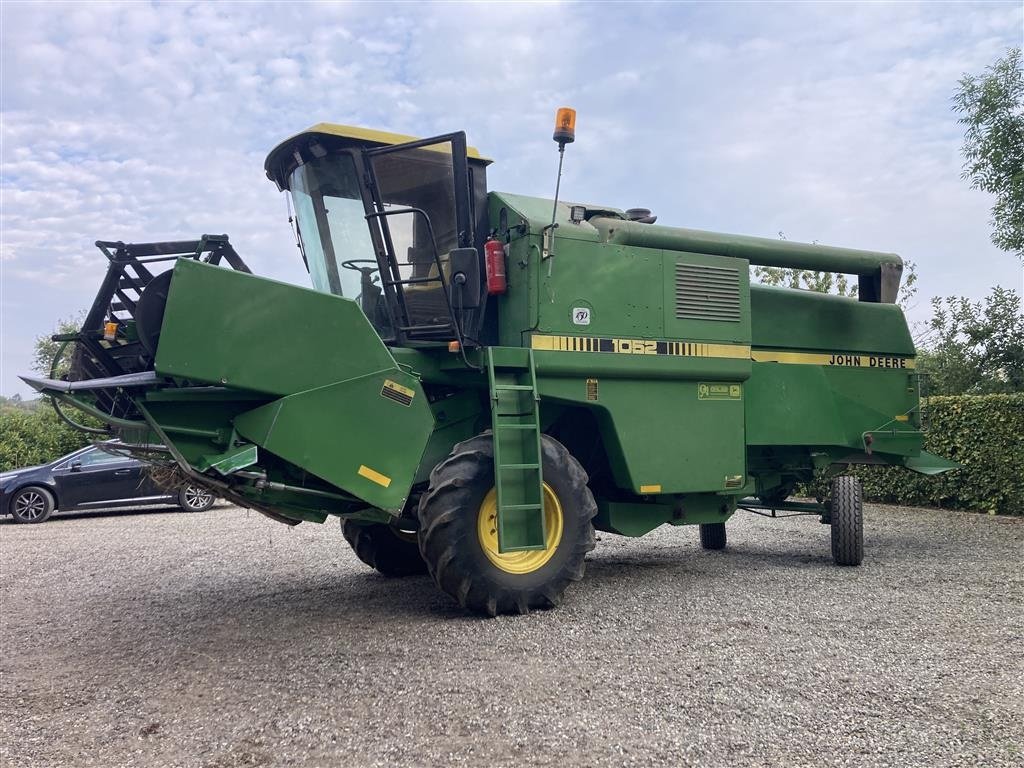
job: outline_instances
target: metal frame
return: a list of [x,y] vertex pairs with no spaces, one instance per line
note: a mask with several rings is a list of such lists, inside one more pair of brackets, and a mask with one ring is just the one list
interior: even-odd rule
[[[129,338],[125,333],[126,325],[134,320],[143,291],[156,276],[147,265],[187,258],[216,265],[224,261],[237,271],[252,273],[231,245],[227,234],[217,235],[202,235],[198,240],[143,243],[126,243],[119,241],[96,241],[96,245],[109,261],[107,272],[80,330],[74,333],[52,335],[54,342],[75,343],[76,347],[69,378],[73,380],[91,380],[117,377],[146,370],[150,355],[137,338]],[[112,417],[127,416],[132,410],[131,404],[119,404],[120,389],[100,389],[93,392],[97,409]],[[104,339],[103,327],[106,322],[117,322],[118,328],[114,340]],[[60,418],[67,419],[55,404]]]
[[[767,504],[751,496],[738,501],[737,508],[761,516],[778,519],[799,516],[821,516],[823,522],[827,522],[830,515],[831,509],[829,502],[782,502]],[[776,514],[780,511],[790,514]]]

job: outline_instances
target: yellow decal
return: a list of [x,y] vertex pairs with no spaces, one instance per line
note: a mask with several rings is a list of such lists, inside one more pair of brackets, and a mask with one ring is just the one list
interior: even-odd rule
[[533,335],[531,339],[531,347],[536,350],[575,352],[589,352],[643,355],[661,355],[683,357],[750,359],[750,347],[746,345],[642,339],[613,338],[551,335]]
[[899,415],[895,416],[895,420],[899,422],[908,422],[909,420],[909,415],[907,414],[901,414],[903,415]]
[[915,369],[915,358],[870,354],[841,352],[829,353],[802,353],[773,350],[753,350],[750,358],[756,362],[773,362],[787,364],[801,364],[834,367],[853,367],[895,369]]
[[640,485],[640,494],[656,494],[661,492],[662,487],[659,483],[654,485]]
[[590,401],[597,401],[599,398],[599,383],[597,379],[591,378],[586,379],[586,399]]
[[389,379],[385,379],[380,395],[381,396],[399,403],[405,406],[409,406],[413,399],[415,392],[413,389],[403,386]]
[[376,471],[364,465],[361,465],[358,470],[359,475],[372,481],[385,488],[389,487],[391,483],[391,478]]

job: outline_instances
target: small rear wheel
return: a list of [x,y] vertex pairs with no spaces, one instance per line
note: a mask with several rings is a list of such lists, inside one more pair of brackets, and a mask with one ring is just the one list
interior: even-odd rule
[[858,478],[850,476],[840,476],[833,479],[831,485],[830,503],[831,543],[832,554],[835,564],[842,566],[852,566],[861,565],[863,558],[863,519],[861,482]]
[[427,573],[427,566],[420,555],[415,532],[402,531],[384,523],[364,523],[343,519],[341,525],[343,535],[359,559],[385,576],[392,577],[401,577]]
[[727,536],[725,523],[710,523],[706,524],[700,524],[699,528],[701,547],[706,550],[723,550],[726,546],[727,540]]
[[15,523],[34,524],[45,522],[51,515],[54,510],[54,496],[44,488],[36,486],[29,486],[19,490],[11,497],[9,509]]

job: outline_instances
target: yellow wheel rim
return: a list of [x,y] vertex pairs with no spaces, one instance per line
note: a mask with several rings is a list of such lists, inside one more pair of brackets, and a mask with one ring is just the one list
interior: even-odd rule
[[504,553],[499,553],[497,529],[497,501],[496,490],[492,488],[483,500],[478,513],[478,537],[482,548],[490,562],[503,571],[515,574],[525,574],[533,572],[544,566],[556,552],[563,533],[563,517],[562,508],[557,496],[546,482],[543,487],[543,508],[546,534],[544,550],[528,550]]

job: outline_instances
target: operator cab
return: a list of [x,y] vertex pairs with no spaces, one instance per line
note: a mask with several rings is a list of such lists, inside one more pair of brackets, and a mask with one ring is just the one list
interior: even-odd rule
[[486,232],[486,160],[473,148],[467,148],[464,132],[420,140],[398,135],[339,125],[320,124],[283,142],[269,154],[265,166],[268,177],[292,195],[299,245],[315,289],[356,300],[384,342],[400,345],[458,341],[473,344],[482,320],[482,271],[479,257]]

